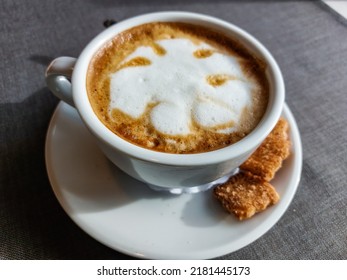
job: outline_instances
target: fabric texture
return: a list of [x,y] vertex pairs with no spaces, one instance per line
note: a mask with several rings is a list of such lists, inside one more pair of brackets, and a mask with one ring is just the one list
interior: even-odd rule
[[148,12],[171,10],[191,11],[208,14],[231,22],[248,31],[260,40],[272,53],[278,62],[284,76],[286,87],[286,101],[295,116],[301,133],[303,148],[303,167],[301,181],[296,194],[289,208],[276,225],[263,236],[251,244],[235,252],[219,257],[219,259],[347,259],[347,105],[347,22],[319,2],[299,1],[231,1],[215,0],[135,1],[87,0],[65,1],[22,1],[2,0],[0,4],[0,58],[0,259],[132,259],[107,247],[90,237],[71,221],[62,209],[51,189],[46,170],[44,156],[45,137],[50,119],[58,101],[46,88],[44,74],[47,65],[53,58],[64,55],[77,57],[85,45],[104,28],[102,23],[108,19],[120,20]]

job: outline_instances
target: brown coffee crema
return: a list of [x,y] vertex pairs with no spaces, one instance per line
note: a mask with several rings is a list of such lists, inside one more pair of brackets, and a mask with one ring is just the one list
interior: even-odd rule
[[[228,37],[220,33],[204,27],[192,24],[171,22],[156,22],[138,26],[127,30],[117,35],[96,52],[89,65],[86,84],[89,100],[96,115],[105,126],[120,137],[138,146],[156,151],[181,154],[206,152],[222,148],[232,144],[242,139],[254,129],[260,121],[266,110],[269,97],[269,85],[265,73],[266,64],[250,52],[240,43],[236,39]],[[217,52],[235,57],[238,61],[244,75],[256,85],[251,92],[251,105],[242,109],[241,116],[237,124],[232,121],[211,127],[201,126],[192,116],[190,125],[190,133],[173,135],[162,132],[155,128],[150,117],[151,112],[159,103],[155,101],[149,102],[145,110],[140,116],[135,118],[123,112],[121,108],[109,110],[110,102],[110,75],[127,67],[145,67],[153,62],[146,57],[139,56],[126,60],[137,48],[143,46],[150,47],[157,56],[166,56],[166,50],[156,42],[165,39],[188,39],[198,45],[202,42],[214,47],[214,50],[201,48],[191,54],[198,60],[209,58]],[[238,77],[222,73],[215,73],[205,77],[205,82],[213,87],[220,87]],[[231,133],[221,133],[220,129],[226,129],[231,127],[237,128]],[[176,86],[174,78],[171,84],[167,84],[168,88]]]

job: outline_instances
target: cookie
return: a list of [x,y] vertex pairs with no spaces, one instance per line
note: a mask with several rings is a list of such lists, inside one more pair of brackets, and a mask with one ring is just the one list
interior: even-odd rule
[[229,212],[235,214],[238,219],[241,220],[247,219],[251,217],[255,214],[264,210],[271,205],[276,204],[279,200],[279,196],[274,187],[268,182],[257,176],[255,176],[248,172],[242,172],[229,178],[227,182],[219,186],[214,189],[214,195],[221,203],[224,208]]
[[271,181],[274,177],[276,172],[282,167],[282,162],[289,156],[290,152],[291,143],[288,135],[289,127],[288,123],[285,119],[281,118],[278,122],[275,127],[272,131],[263,142],[257,149],[240,167],[241,170],[247,171],[252,173],[252,174],[260,177],[267,181]]

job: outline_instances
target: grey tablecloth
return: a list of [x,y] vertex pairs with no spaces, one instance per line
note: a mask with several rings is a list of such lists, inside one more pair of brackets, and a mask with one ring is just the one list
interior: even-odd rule
[[250,32],[266,45],[276,58],[283,72],[286,85],[286,101],[296,118],[301,134],[303,145],[303,170],[300,185],[292,203],[282,218],[267,234],[239,251],[219,257],[225,259],[347,259],[347,54],[347,22],[320,2],[232,1],[221,0],[171,1],[102,0],[50,1],[23,1],[1,0],[0,5],[0,172],[0,259],[119,259],[130,258],[104,246],[87,235],[72,222],[61,208],[51,189],[46,172],[44,157],[45,136],[50,119],[58,101],[46,88],[44,78],[45,68],[52,58],[63,55],[77,56],[87,42],[103,29],[103,22],[107,19],[119,20],[143,13],[165,10],[181,10],[205,13],[234,23]]

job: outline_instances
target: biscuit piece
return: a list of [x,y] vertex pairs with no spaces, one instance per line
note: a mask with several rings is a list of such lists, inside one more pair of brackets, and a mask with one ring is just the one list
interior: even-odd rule
[[282,118],[278,122],[275,127],[272,131],[263,142],[257,149],[240,167],[241,170],[248,171],[255,175],[260,177],[267,181],[272,180],[276,172],[281,168],[283,160],[289,156],[290,152],[290,141],[288,135],[289,126],[287,121]]
[[214,194],[218,200],[222,203],[222,205],[227,211],[236,215],[239,220],[243,220],[252,217],[255,213],[263,211],[269,206],[275,204],[279,201],[279,195],[271,184],[258,177],[248,172],[240,173],[231,177],[227,182],[219,186],[214,189]]

